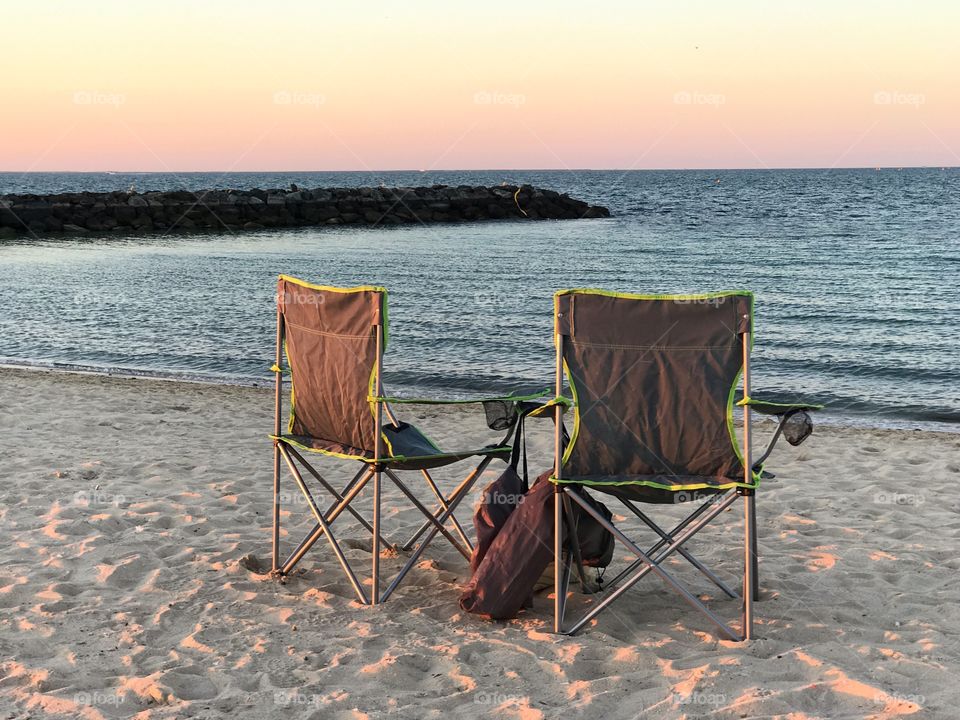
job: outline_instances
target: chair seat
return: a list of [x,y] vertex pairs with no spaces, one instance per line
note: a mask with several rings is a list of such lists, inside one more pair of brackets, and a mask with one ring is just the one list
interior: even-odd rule
[[[414,470],[435,468],[455,463],[474,456],[507,456],[511,451],[511,447],[506,445],[488,446],[478,449],[447,452],[441,449],[419,429],[408,423],[402,422],[395,426],[388,424],[384,425],[383,432],[388,455],[380,459],[388,468],[399,470]],[[374,452],[311,436],[286,434],[278,437],[282,440],[304,450],[349,459],[354,459],[366,462],[373,462]]]
[[756,488],[761,477],[769,477],[770,473],[754,473],[754,484],[748,485],[738,478],[703,476],[683,476],[649,475],[622,477],[617,476],[593,478],[562,478],[560,482],[566,484],[582,485],[594,490],[632,501],[657,504],[675,504],[702,499],[709,495],[725,492],[736,487]]

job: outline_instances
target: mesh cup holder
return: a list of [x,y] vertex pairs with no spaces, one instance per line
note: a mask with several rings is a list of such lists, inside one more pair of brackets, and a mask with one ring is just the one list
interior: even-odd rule
[[482,402],[486,418],[487,425],[490,429],[500,431],[510,428],[513,424],[515,418],[516,408],[516,403],[512,401],[491,400]]
[[794,446],[800,445],[813,432],[813,424],[809,415],[806,411],[800,410],[789,416],[784,424],[783,430],[783,434],[788,443]]

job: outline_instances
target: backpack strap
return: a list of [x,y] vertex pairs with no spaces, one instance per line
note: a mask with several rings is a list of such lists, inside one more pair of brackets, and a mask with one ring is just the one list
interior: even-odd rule
[[[537,403],[522,401],[517,404],[517,418],[513,438],[510,464],[518,473],[522,480],[524,494],[529,490],[529,477],[525,430],[525,420],[528,415],[539,407]],[[520,466],[521,455],[522,457],[522,473]]]

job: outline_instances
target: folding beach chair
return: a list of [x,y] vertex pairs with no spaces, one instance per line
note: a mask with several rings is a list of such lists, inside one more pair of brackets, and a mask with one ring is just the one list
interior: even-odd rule
[[[750,397],[749,355],[752,342],[753,294],[739,291],[694,296],[634,295],[593,290],[563,290],[555,294],[556,398],[545,405],[554,409],[556,426],[554,485],[555,632],[569,634],[577,632],[647,574],[654,573],[709,620],[727,639],[742,640],[752,637],[753,603],[758,593],[755,495],[764,463],[782,433],[793,445],[803,441],[813,428],[806,412],[820,405],[763,403]],[[565,554],[566,538],[575,537],[574,504],[610,531],[637,559],[609,582],[588,612],[566,629],[564,621],[572,562],[579,563],[575,541]],[[742,597],[684,547],[690,539],[740,498],[744,500],[744,561]],[[736,632],[666,570],[663,562],[676,552],[729,596],[742,602],[740,633]],[[659,539],[645,551],[599,513],[577,493],[582,486],[614,496]],[[698,508],[671,530],[665,531],[638,507],[638,503],[673,503],[699,500]],[[752,462],[750,408],[781,417],[775,434],[761,458]],[[743,419],[742,448],[738,443],[733,420],[734,394],[743,376]],[[562,441],[562,417],[566,407],[573,407],[574,421],[569,443]],[[566,371],[572,398],[563,397],[563,367]]]
[[[384,398],[381,374],[383,353],[387,345],[387,291],[381,287],[360,287],[345,289],[316,285],[281,275],[278,282],[275,376],[274,483],[272,570],[277,577],[288,574],[321,537],[325,537],[362,604],[377,604],[387,599],[438,533],[442,535],[468,560],[474,547],[453,513],[493,458],[508,458],[511,450],[506,443],[516,418],[516,396],[453,403],[483,402],[489,428],[507,432],[500,444],[446,453],[414,426],[396,419],[388,403],[408,402],[446,404],[442,401]],[[381,545],[391,547],[381,533],[381,478],[386,475],[427,519],[401,549],[414,551],[403,568],[381,595],[379,565]],[[313,527],[283,563],[280,559],[280,491],[281,459],[286,464],[316,521]],[[353,516],[372,537],[371,591],[368,596],[330,527],[345,512]],[[304,457],[313,453],[358,463],[361,467],[340,492]],[[479,462],[450,495],[444,496],[428,470],[474,457],[480,457]],[[430,511],[398,476],[398,471],[419,471],[439,505]],[[284,353],[291,378],[289,421],[286,434],[281,432],[282,395]],[[351,504],[373,479],[373,510],[370,522]],[[332,499],[332,504],[322,511],[304,480],[302,467]]]

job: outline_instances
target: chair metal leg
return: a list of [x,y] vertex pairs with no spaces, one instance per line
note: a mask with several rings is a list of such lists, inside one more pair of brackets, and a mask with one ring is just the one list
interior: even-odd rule
[[471,552],[460,545],[456,538],[441,524],[437,520],[436,516],[432,514],[428,508],[424,506],[394,472],[389,469],[385,471],[387,475],[421,513],[428,518],[428,523],[432,523],[441,534],[469,561],[471,557]]
[[[564,525],[567,533],[566,537],[569,541],[568,560],[571,554],[578,571],[578,574],[583,592],[587,591],[588,580],[585,572],[579,543],[578,524],[574,515],[571,503],[565,492],[563,495],[563,510],[565,521]],[[568,561],[567,565],[569,567],[570,563]]]
[[[448,502],[448,508],[435,519],[442,526],[467,494],[490,462],[492,458],[487,456],[481,462],[461,483],[452,493]],[[383,593],[381,602],[385,601],[399,585],[402,580],[416,563],[420,556],[439,531],[435,525],[416,548],[407,562]]]
[[431,524],[429,521],[424,521],[418,528],[411,536],[411,537],[399,546],[402,550],[407,551],[411,550],[414,546],[417,540],[430,528]]
[[280,567],[279,561],[280,525],[280,460],[279,441],[274,439],[274,459],[273,496],[272,519],[273,523],[272,530],[272,555],[271,570],[273,574],[279,573]]
[[641,550],[617,528],[608,522],[583,500],[571,494],[572,499],[635,554],[644,566],[625,582],[596,605],[572,627],[566,633],[574,634],[584,627],[587,623],[650,572],[654,572],[691,605],[705,616],[725,635],[732,640],[741,639],[736,633],[698,599],[690,593],[660,566],[665,559],[678,550],[688,540],[734,502],[738,499],[736,494],[729,494],[723,502],[715,503],[709,512],[696,523],[687,527],[657,558],[652,558]]
[[755,533],[755,496],[753,490],[744,490],[744,517],[745,521],[744,556],[743,614],[742,619],[742,639],[748,640],[753,638],[753,605],[755,590],[755,579],[754,575],[756,558],[755,549],[756,538]]
[[[331,489],[334,500],[325,513],[328,523],[331,522],[330,515],[342,502],[344,497],[353,488],[355,483],[362,477],[370,472],[368,467],[364,466],[354,477],[340,492]],[[350,512],[367,531],[372,533],[373,529],[371,524],[348,503],[341,510]],[[315,524],[308,536],[319,531],[320,535],[323,532],[319,525]],[[385,539],[381,533],[381,544],[388,547],[393,548],[394,546]],[[316,477],[317,473],[309,464],[304,462],[303,465]]]
[[[281,572],[285,574],[290,572],[295,565],[325,532],[324,527],[318,523],[314,528],[305,538],[296,549],[281,566]],[[367,469],[361,480],[357,483],[344,495],[344,499],[326,514],[327,525],[331,525],[349,504],[364,488],[372,475],[372,471]]]
[[[280,461],[279,440],[274,438],[273,478],[273,514],[271,568],[271,574],[275,576],[279,575],[280,567],[279,563],[280,527]],[[278,305],[276,316],[276,338],[274,367],[275,371],[274,406],[274,437],[279,437],[281,432],[282,395],[282,371],[281,367],[284,332],[283,313]]]
[[[731,497],[736,497],[735,492],[731,491],[724,494],[712,495],[683,520],[667,533],[669,537],[676,538],[678,534],[699,518],[713,506]],[[642,565],[642,560],[636,560],[612,579],[606,582],[607,589],[612,589]],[[662,538],[647,550],[647,554],[652,557],[662,548],[668,544],[668,540]]]
[[[408,540],[398,547],[405,551],[411,550],[417,541],[431,526],[431,522],[428,520],[421,525]],[[467,547],[473,550],[473,545],[454,516],[451,515],[452,522],[458,530]],[[450,498],[443,499],[442,495],[438,495],[438,500],[440,503],[438,510],[433,513],[434,517],[439,517],[440,512],[447,509],[447,505],[450,501]],[[506,443],[512,435],[514,430],[514,425],[510,425],[500,444]],[[423,475],[430,485],[434,485],[432,478],[426,470],[422,470]]]
[[[684,557],[692,565],[710,580],[728,596],[733,599],[739,599],[740,596],[733,590],[722,580],[684,548],[679,548],[678,553]],[[621,499],[621,502],[652,530],[668,543],[674,542],[672,536],[668,534],[644,513],[627,500]]]
[[374,474],[373,499],[372,563],[371,572],[371,605],[378,605],[380,601],[379,579],[380,575],[380,531],[381,509],[381,486],[382,474],[381,467],[378,463],[375,469]]
[[[744,641],[753,637],[753,603],[758,593],[758,587],[756,578],[757,564],[756,520],[755,505],[755,490],[751,487],[742,487],[739,491],[744,498],[745,553],[744,563],[743,604],[742,633]],[[742,453],[744,474],[744,483],[748,486],[752,485],[754,477],[751,438],[752,434],[750,404],[744,404],[743,409]],[[743,332],[742,339],[743,371],[742,391],[744,398],[749,397],[751,385],[750,362],[750,332]]]
[[[335,499],[324,514],[330,525],[343,510],[350,508],[349,502],[343,500],[349,495],[351,500],[355,496],[352,491],[356,484],[362,479],[364,485],[371,471],[368,466],[364,465],[340,493],[334,493]],[[324,532],[319,524],[314,524],[313,528],[304,537],[285,562],[280,565],[281,574],[286,571],[291,558],[296,557],[298,561],[303,554]],[[372,527],[360,516],[360,520],[367,529],[372,531]],[[307,463],[303,463],[308,470],[315,474],[315,470]]]
[[[334,497],[336,501],[342,501],[344,495],[349,489],[363,474],[368,472],[369,468],[366,463],[357,473],[343,491],[339,492],[325,480],[319,472],[298,452],[293,447],[287,446],[287,450],[291,453],[324,488],[329,493]],[[354,508],[349,504],[344,507],[365,529],[372,533],[373,529],[372,525]],[[384,539],[381,534],[381,543],[391,548],[394,546]]]
[[[449,504],[449,499],[444,497],[430,475],[424,469],[423,474],[438,500],[439,506],[437,510],[430,514],[435,518],[439,517],[440,513],[448,508]],[[411,550],[419,538],[430,529],[432,522],[428,519],[420,525],[410,538],[399,546],[402,550],[407,551]],[[451,519],[456,531],[460,534],[461,538],[472,553],[473,546],[456,517],[451,515]]]
[[336,556],[362,604],[369,604],[365,593],[338,543],[330,531],[329,525],[313,499],[311,494],[291,456],[287,453],[285,448],[280,444],[280,451],[301,491],[307,500],[311,510],[322,529]]
[[759,585],[759,559],[757,529],[756,510],[756,500],[755,495],[756,491],[754,491],[751,502],[749,503],[751,518],[752,535],[751,539],[751,543],[753,563],[753,599],[755,603],[760,600],[759,596],[760,592]]
[[561,577],[562,571],[563,521],[562,523],[563,510],[562,497],[566,491],[557,483],[554,487],[554,606],[554,632],[558,634],[562,633],[562,626],[565,602],[565,594]]
[[[431,476],[427,470],[423,469],[421,472],[438,501],[440,507],[437,512],[448,509],[448,504]],[[451,515],[450,520],[456,531],[462,540],[465,546],[472,552],[474,548],[472,543],[469,539],[455,515]]]

